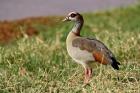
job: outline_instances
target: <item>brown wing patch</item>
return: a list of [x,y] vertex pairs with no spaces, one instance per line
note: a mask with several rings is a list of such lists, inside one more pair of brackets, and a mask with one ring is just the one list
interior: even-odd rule
[[82,50],[87,50],[85,51],[91,52],[96,48],[96,44],[85,38],[76,38],[78,39],[74,39],[72,43],[73,47],[78,47]]
[[98,51],[94,52],[93,51],[93,56],[97,62],[98,62],[105,65],[108,64],[107,57],[106,59],[105,55],[100,52],[96,52]]
[[97,62],[98,62],[105,65],[109,63],[111,63],[110,60],[110,56],[112,56],[113,55],[111,51],[101,42],[95,39],[91,39],[80,37],[78,38],[77,38],[72,41],[72,45],[73,47],[77,47],[81,49],[81,50],[85,50],[93,54],[93,56]]

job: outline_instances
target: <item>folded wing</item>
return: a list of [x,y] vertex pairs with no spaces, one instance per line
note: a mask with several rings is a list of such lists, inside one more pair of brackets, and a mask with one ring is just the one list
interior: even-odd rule
[[[108,64],[111,64],[113,68],[118,69],[119,69],[118,66],[120,63],[117,62],[114,55],[113,54],[103,43],[96,39],[85,38],[83,37],[79,37],[75,39],[74,39],[72,43],[73,47],[77,47],[81,49],[81,50],[85,50],[91,53],[92,53],[93,56],[96,61],[102,64],[106,64],[104,65]],[[115,63],[115,67],[114,65]]]

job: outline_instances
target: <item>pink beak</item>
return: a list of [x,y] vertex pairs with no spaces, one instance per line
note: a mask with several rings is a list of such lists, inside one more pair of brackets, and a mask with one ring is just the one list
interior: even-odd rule
[[67,17],[61,21],[64,21],[62,22],[69,21],[70,21],[68,17]]

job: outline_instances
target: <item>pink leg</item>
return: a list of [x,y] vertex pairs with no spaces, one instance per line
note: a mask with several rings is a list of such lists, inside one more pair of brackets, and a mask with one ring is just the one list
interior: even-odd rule
[[92,69],[90,68],[85,68],[85,76],[84,83],[87,84],[88,84],[90,79],[92,75]]
[[88,70],[89,73],[88,74],[89,78],[93,77],[92,76],[92,69],[90,67]]
[[89,69],[85,68],[85,72],[83,73],[85,73],[84,82],[86,85],[88,82],[88,70]]

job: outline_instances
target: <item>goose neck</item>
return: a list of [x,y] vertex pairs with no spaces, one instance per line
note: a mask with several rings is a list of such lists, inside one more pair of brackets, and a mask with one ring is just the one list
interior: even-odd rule
[[82,28],[83,24],[83,20],[79,20],[81,21],[76,21],[72,29],[72,32],[77,35],[80,36],[80,32]]

